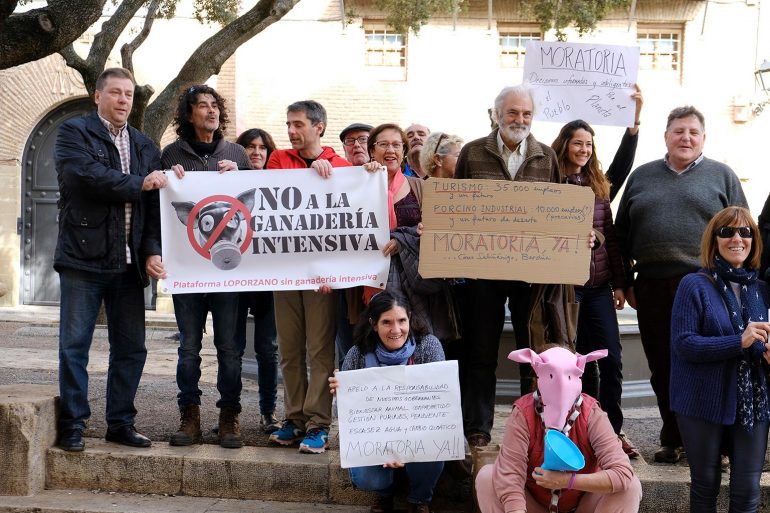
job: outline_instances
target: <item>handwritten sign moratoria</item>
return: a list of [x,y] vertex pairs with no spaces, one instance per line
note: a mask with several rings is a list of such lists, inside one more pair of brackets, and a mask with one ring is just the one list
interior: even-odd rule
[[589,187],[536,182],[438,179],[430,178],[423,189],[422,217],[424,228],[421,238],[419,272],[423,278],[454,277],[512,280],[521,280],[533,283],[558,283],[583,285],[589,278],[590,254],[588,243],[593,221],[594,194]]

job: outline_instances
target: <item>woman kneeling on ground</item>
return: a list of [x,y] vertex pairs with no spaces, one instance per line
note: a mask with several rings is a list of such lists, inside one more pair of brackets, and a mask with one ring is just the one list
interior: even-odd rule
[[730,513],[756,512],[759,506],[760,480],[767,444],[770,415],[767,372],[770,355],[768,312],[770,294],[767,284],[757,278],[762,246],[758,229],[747,208],[727,207],[716,214],[708,224],[702,238],[700,258],[702,269],[683,278],[677,290],[672,311],[671,366],[671,409],[675,412],[689,462],[691,479],[690,512],[715,512],[721,483],[720,450],[726,451],[730,461]]
[[[342,371],[396,365],[415,365],[445,360],[440,341],[414,323],[410,325],[411,313],[407,304],[386,291],[373,296],[354,331],[354,345],[344,359]],[[434,462],[390,463],[381,466],[354,467],[350,469],[351,480],[357,489],[377,492],[376,502],[371,508],[372,513],[393,513],[393,476],[395,468],[405,467],[410,483],[410,492],[407,498],[409,513],[430,513],[429,507],[435,486],[444,466],[443,460]],[[338,384],[336,377],[329,377],[330,392],[335,395]]]
[[[587,362],[606,356],[607,350],[594,351],[584,356],[562,347],[553,347],[538,354],[530,349],[514,350],[508,358],[521,363],[531,363],[537,378],[537,390],[516,400],[505,428],[504,439],[495,463],[481,468],[476,479],[477,497],[481,513],[544,513],[549,511],[634,513],[638,511],[642,493],[641,486],[606,415],[595,399],[581,392],[581,377]],[[568,436],[582,454],[586,464],[577,472],[544,470],[545,434],[548,429],[557,430]]]

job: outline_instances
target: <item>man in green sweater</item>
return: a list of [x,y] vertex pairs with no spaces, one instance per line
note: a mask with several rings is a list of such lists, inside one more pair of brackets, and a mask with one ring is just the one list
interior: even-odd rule
[[661,447],[654,455],[655,462],[675,463],[681,458],[682,441],[669,398],[671,312],[677,287],[683,276],[699,269],[700,239],[711,217],[725,207],[731,205],[748,206],[738,178],[728,166],[705,157],[702,152],[705,139],[705,122],[702,113],[692,106],[674,108],[669,115],[664,135],[667,151],[663,159],[653,161],[640,166],[630,175],[618,209],[615,226],[623,254],[634,262],[635,282],[626,291],[626,300],[636,309],[642,343],[651,373],[650,381],[656,396],[663,424],[660,434]]

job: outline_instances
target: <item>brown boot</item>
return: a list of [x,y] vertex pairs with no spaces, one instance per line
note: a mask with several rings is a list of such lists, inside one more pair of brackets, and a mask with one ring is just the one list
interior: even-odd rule
[[241,448],[243,444],[240,431],[239,422],[239,413],[233,408],[225,407],[220,409],[218,432],[220,446],[224,448]]
[[200,410],[198,405],[190,405],[180,409],[180,425],[178,431],[171,436],[169,444],[172,446],[187,446],[196,443],[202,443],[202,435],[200,425]]

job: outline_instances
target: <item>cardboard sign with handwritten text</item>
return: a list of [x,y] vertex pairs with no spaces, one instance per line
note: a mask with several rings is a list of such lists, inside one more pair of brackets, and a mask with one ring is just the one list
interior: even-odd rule
[[422,218],[424,229],[421,239],[419,271],[423,278],[445,277],[520,280],[532,283],[557,283],[583,285],[589,277],[590,253],[588,242],[593,220],[594,195],[590,187],[534,182],[438,179],[430,178],[423,187]]

